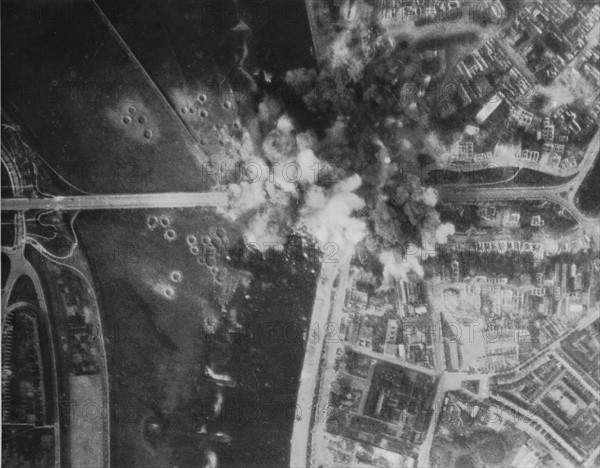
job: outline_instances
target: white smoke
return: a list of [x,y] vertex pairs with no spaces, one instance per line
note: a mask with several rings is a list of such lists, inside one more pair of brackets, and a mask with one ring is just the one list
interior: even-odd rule
[[264,122],[268,122],[273,120],[279,116],[282,112],[281,105],[278,100],[272,98],[267,96],[260,102],[258,110],[258,117],[260,121]]
[[[356,215],[365,208],[365,201],[355,192],[361,187],[362,181],[360,175],[353,175],[328,188],[318,185],[321,162],[313,150],[317,145],[317,137],[311,132],[297,132],[291,118],[281,113],[279,105],[270,99],[260,105],[259,117],[264,137],[252,145],[246,144],[240,154],[242,160],[245,165],[244,180],[228,186],[230,194],[230,203],[224,214],[233,221],[243,218],[247,226],[244,233],[244,242],[256,244],[262,249],[283,246],[286,237],[291,229],[304,231],[313,236],[321,248],[327,248],[327,244],[334,243],[340,248],[361,242],[367,234],[367,224]],[[413,224],[420,229],[423,245],[431,246],[437,243],[445,243],[454,230],[452,224],[442,224],[434,207],[438,204],[438,194],[435,189],[422,187],[417,177],[409,178],[405,187],[399,187],[397,195],[398,201],[404,204],[404,210]],[[404,278],[411,271],[423,276],[423,269],[416,255],[404,257],[399,253],[387,250],[380,254],[380,259],[384,266],[384,275],[388,282],[393,278]],[[329,129],[327,140],[342,141],[346,138],[346,124],[339,120]]]
[[361,181],[359,175],[355,175],[336,184],[332,189],[327,191],[321,187],[313,185],[308,189],[305,199],[305,204],[300,210],[300,219],[298,225],[307,229],[317,240],[322,247],[329,243],[334,243],[339,246],[350,244],[355,245],[363,239],[366,233],[366,225],[364,221],[354,218],[353,213],[365,207],[365,201],[353,192],[360,187]]
[[287,114],[280,117],[277,122],[277,128],[280,130],[289,134],[290,133],[294,130],[294,126],[292,120]]
[[277,250],[283,249],[285,239],[281,232],[280,220],[278,215],[275,211],[273,207],[267,207],[265,210],[255,215],[250,221],[247,228],[244,233],[244,241],[248,244],[252,244],[257,247],[263,252],[271,248]]
[[315,155],[313,151],[309,149],[304,149],[298,153],[297,159],[297,163],[299,167],[300,181],[306,183],[310,184],[314,184],[317,180],[318,176],[319,164],[320,164],[319,160]]
[[384,267],[383,274],[383,282],[381,288],[386,289],[393,287],[393,280],[398,279],[407,280],[410,272],[416,273],[421,278],[424,274],[423,268],[418,258],[414,255],[408,254],[404,256],[396,251],[387,250],[379,253],[379,260]]
[[435,131],[430,131],[426,136],[423,142],[424,146],[423,151],[434,157],[437,163],[441,164],[450,162],[454,160],[458,154],[461,136],[458,132],[452,135],[452,143],[447,144],[441,140]]
[[229,219],[236,220],[245,215],[250,216],[244,235],[244,240],[259,245],[278,243],[282,246],[288,229],[303,229],[314,237],[323,249],[327,243],[334,243],[339,246],[354,245],[362,240],[366,233],[366,224],[353,216],[356,212],[364,208],[365,202],[354,192],[361,186],[361,178],[357,175],[348,178],[327,189],[317,185],[321,162],[312,150],[317,138],[309,132],[295,134],[294,123],[287,115],[279,115],[279,106],[269,99],[260,105],[259,117],[265,125],[269,120],[276,127],[268,132],[261,143],[245,150],[241,156],[245,169],[241,182],[229,185],[230,203],[223,212]]
[[449,223],[442,223],[437,227],[435,235],[436,239],[436,242],[440,244],[444,244],[448,242],[448,237],[455,234],[455,228],[453,224]]
[[437,190],[431,187],[427,187],[429,188],[426,188],[424,192],[423,191],[422,199],[425,204],[426,205],[430,207],[435,207],[438,201],[438,194]]
[[231,220],[237,220],[242,214],[259,207],[267,201],[266,194],[263,185],[246,181],[243,181],[237,184],[230,184],[228,188],[230,193],[230,205],[221,213]]

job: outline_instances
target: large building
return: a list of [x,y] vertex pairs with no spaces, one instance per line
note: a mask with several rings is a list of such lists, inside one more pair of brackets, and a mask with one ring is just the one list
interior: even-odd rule
[[502,93],[498,92],[491,97],[483,106],[478,113],[475,118],[477,123],[480,125],[484,123],[504,101],[504,97]]

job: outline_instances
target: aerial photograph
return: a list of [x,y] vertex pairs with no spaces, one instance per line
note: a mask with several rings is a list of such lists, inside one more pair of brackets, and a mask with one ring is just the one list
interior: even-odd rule
[[0,0],[1,208],[1,305],[2,467],[17,468],[600,468],[600,0]]

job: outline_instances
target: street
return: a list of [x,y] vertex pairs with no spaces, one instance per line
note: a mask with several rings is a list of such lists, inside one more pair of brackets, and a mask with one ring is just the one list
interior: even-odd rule
[[593,166],[600,149],[600,129],[595,135],[587,150],[585,155],[579,166],[579,171],[575,177],[563,185],[551,187],[495,187],[490,184],[479,184],[475,186],[467,185],[443,185],[438,187],[441,201],[453,203],[466,203],[471,202],[479,204],[483,202],[493,202],[507,200],[521,200],[525,201],[542,200],[555,203],[567,210],[575,219],[588,235],[592,237],[598,246],[600,243],[600,224],[597,218],[588,218],[574,204],[575,196],[581,184]]
[[330,314],[332,307],[332,291],[335,278],[343,268],[349,268],[349,261],[351,253],[344,254],[340,263],[323,263],[315,297],[315,301],[310,322],[311,326],[307,338],[305,354],[300,380],[297,402],[297,411],[300,410],[300,415],[294,422],[291,444],[290,467],[294,468],[308,466],[311,453],[311,431],[315,431],[315,419],[320,416],[313,414],[319,409],[319,401],[315,399],[319,391],[319,371],[325,340],[321,333],[326,324],[333,322]]

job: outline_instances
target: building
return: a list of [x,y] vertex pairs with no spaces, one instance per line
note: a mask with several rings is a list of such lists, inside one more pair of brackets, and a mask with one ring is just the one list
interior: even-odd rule
[[499,23],[503,21],[506,17],[506,9],[500,0],[495,0],[487,6],[486,17],[490,22],[495,23]]
[[531,217],[531,226],[537,227],[542,226],[544,226],[544,220],[538,215]]
[[461,366],[458,347],[458,340],[446,340],[444,343],[445,356],[446,360],[446,366],[447,370],[454,371],[458,371]]
[[517,122],[517,126],[527,127],[532,124],[534,118],[534,114],[528,111],[520,106],[516,106],[512,112],[512,116]]
[[519,450],[512,461],[511,468],[517,468],[532,467],[541,466],[541,462],[534,450],[530,449],[527,445],[523,445]]
[[543,119],[542,128],[542,138],[544,141],[552,143],[554,141],[555,129],[555,125],[554,125],[549,117],[547,117]]
[[582,273],[577,273],[576,278],[575,276],[574,287],[575,291],[580,291],[584,288],[582,287],[583,283],[582,278]]
[[465,128],[465,132],[467,135],[474,136],[478,134],[480,130],[478,126],[472,125],[467,125]]
[[353,302],[358,306],[363,308],[367,306],[369,299],[368,289],[374,284],[374,279],[368,274],[362,271],[354,271],[351,276],[351,285],[348,296],[348,299]]
[[565,145],[563,144],[559,144],[545,142],[542,148],[544,152],[550,153],[554,153],[559,155],[563,155],[565,151]]
[[518,154],[518,158],[521,159],[532,162],[539,162],[540,158],[540,153],[536,151],[526,149],[519,153]]
[[356,304],[366,306],[366,305],[368,301],[368,293],[367,293],[354,288],[350,290],[350,300],[356,303]]
[[385,340],[386,344],[395,344],[397,339],[398,327],[398,322],[393,319],[389,319],[387,325],[386,334],[386,338]]
[[398,299],[398,301],[402,303],[403,304],[408,304],[408,295],[409,295],[407,282],[401,279],[397,279],[396,282],[396,292]]
[[[403,352],[404,350],[404,346],[390,343],[385,343],[387,344],[384,344],[383,354],[394,356],[399,356],[399,352],[400,348]],[[406,355],[402,352],[402,356]]]
[[478,213],[481,217],[487,220],[493,220],[496,216],[496,207],[494,206],[485,206],[480,208],[479,207]]
[[536,286],[539,287],[543,287],[544,285],[544,275],[542,272],[538,272],[537,274],[536,272]]
[[460,161],[471,162],[474,160],[474,147],[472,142],[464,142],[459,144],[459,151],[458,158]]
[[553,167],[555,167],[559,165],[561,161],[562,157],[558,154],[554,153],[555,154],[551,154],[548,160],[548,166]]
[[492,152],[488,151],[489,152],[474,154],[474,162],[477,163],[481,163],[492,160]]
[[373,345],[373,341],[374,331],[372,327],[361,327],[358,338],[358,346],[367,349],[372,350]]
[[511,228],[515,228],[519,227],[520,217],[520,213],[516,212],[506,211],[503,215],[502,220],[502,224],[504,227]]
[[350,22],[354,20],[356,15],[358,5],[360,2],[356,0],[345,0],[340,10],[340,16],[342,19]]
[[498,371],[513,367],[519,364],[519,359],[518,352],[519,344],[514,330],[495,330],[490,332],[485,336],[486,358],[486,366],[487,370]]
[[493,95],[486,104],[483,105],[483,106],[476,116],[476,121],[478,125],[483,124],[498,108],[504,100],[504,95],[499,92]]
[[384,315],[389,312],[391,313],[395,313],[395,308],[393,302],[393,294],[391,294],[386,291],[380,293],[376,293],[369,295],[369,302],[367,307],[365,311],[366,314],[380,317]]
[[458,259],[454,259],[451,264],[452,277],[452,281],[455,282],[459,282],[460,278],[460,265]]

